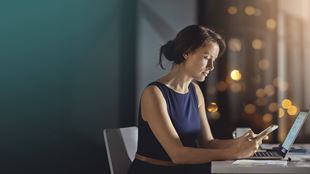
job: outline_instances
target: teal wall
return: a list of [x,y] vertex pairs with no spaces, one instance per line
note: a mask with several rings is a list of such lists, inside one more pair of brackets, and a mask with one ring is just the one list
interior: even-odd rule
[[102,129],[107,128],[133,125],[135,116],[135,64],[136,2],[125,0],[53,0],[49,1],[41,0],[13,0],[0,2],[0,132],[1,162],[0,173],[108,173],[102,135]]

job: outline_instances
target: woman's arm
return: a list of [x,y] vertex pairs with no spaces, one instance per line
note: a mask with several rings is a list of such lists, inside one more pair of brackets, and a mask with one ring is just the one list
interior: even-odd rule
[[[235,145],[238,143],[238,139],[214,139],[208,122],[206,112],[204,98],[200,88],[199,87],[196,83],[193,83],[195,87],[198,100],[198,105],[200,118],[201,126],[202,129],[198,141],[199,146],[203,148],[211,148],[222,149],[231,147]],[[250,137],[254,137],[254,133],[251,131],[250,130],[249,135]]]
[[163,96],[158,87],[154,86],[148,86],[144,91],[141,100],[141,110],[142,118],[147,121],[151,129],[155,136],[163,147],[173,162],[177,164],[193,164],[206,163],[215,160],[225,160],[251,156],[255,152],[256,148],[256,141],[248,141],[247,136],[241,140],[245,142],[237,144],[240,146],[234,146],[222,149],[210,149],[198,148],[184,147],[170,119],[169,115],[167,111],[167,105],[165,100]]

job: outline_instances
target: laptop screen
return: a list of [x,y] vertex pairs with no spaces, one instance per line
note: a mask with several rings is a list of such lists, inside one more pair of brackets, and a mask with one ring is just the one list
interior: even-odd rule
[[300,111],[298,115],[294,122],[294,123],[291,128],[285,140],[281,146],[287,150],[289,150],[291,146],[294,142],[301,128],[309,113],[310,112],[304,111]]

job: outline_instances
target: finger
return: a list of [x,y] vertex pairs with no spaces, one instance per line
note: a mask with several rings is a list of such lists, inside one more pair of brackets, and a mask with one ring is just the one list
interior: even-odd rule
[[248,131],[244,131],[246,132],[242,135],[244,136],[248,136],[252,134],[253,133],[251,129],[246,130]]
[[258,147],[259,149],[260,144],[257,143],[255,147],[257,151]]

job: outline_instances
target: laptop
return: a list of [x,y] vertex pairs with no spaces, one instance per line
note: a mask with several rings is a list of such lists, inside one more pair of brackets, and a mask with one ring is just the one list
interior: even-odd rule
[[298,135],[299,132],[303,125],[309,114],[309,110],[301,110],[295,120],[289,132],[284,141],[284,142],[274,149],[270,150],[257,152],[251,157],[247,158],[248,159],[257,159],[262,160],[267,159],[265,160],[279,159],[283,159],[289,151],[295,140]]

